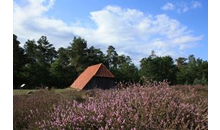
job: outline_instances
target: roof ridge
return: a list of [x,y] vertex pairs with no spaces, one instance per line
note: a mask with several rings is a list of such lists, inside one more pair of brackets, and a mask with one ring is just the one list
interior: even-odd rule
[[86,68],[77,78],[72,84],[71,87],[81,89],[83,89],[86,85],[91,80],[93,76],[99,75],[105,77],[114,77],[114,75],[107,69],[103,63],[98,63],[100,64],[93,65]]
[[93,76],[95,76],[102,65],[102,63],[100,63],[96,65],[100,65],[97,67],[97,69],[94,74]]
[[98,70],[95,74],[94,76],[97,76],[97,74],[99,71],[100,68],[101,70],[101,65],[103,69],[107,71],[106,72],[110,74],[111,76],[109,77],[114,77],[114,76],[111,72],[105,65],[101,64]]

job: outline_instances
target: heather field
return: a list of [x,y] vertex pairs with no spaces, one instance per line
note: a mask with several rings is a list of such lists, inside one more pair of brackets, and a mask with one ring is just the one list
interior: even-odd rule
[[102,90],[98,89],[83,91],[79,91],[68,89],[64,91],[49,90],[40,90],[36,91],[32,94],[15,94],[13,98],[13,121],[14,129],[35,129],[58,130],[87,129],[94,130],[98,129],[103,130],[114,129],[129,130],[156,130],[160,129],[175,130],[198,129],[196,130],[208,129],[208,87],[199,85],[193,86],[169,86],[162,84],[154,86],[141,85],[137,84],[131,84],[126,86],[121,84],[117,88],[108,90]]

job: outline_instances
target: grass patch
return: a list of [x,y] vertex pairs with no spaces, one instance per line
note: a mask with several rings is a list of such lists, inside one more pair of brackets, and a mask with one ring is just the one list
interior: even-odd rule
[[[27,95],[29,91],[30,92],[33,92],[34,93],[41,90],[45,90],[43,89],[16,89],[14,90],[13,91],[13,95]],[[51,89],[50,91],[57,93],[64,93],[70,91],[77,91],[77,89],[73,88],[67,88],[65,89]]]
[[15,89],[17,90],[13,90],[13,95],[25,95],[29,93],[27,92],[35,92],[40,90],[38,89]]
[[[86,95],[85,91],[77,91],[74,89],[51,89],[50,91],[43,89],[39,89],[37,90],[14,90],[13,93],[14,93],[13,98],[13,125],[15,130],[26,129],[36,129],[35,126],[35,122],[41,120],[45,120],[49,117],[48,116],[45,112],[52,111],[54,105],[63,104],[70,102],[73,100],[75,100],[79,102],[84,102],[86,97]],[[28,95],[30,94],[26,94],[30,91],[32,91],[35,93]],[[36,112],[34,116],[30,115],[34,112]]]

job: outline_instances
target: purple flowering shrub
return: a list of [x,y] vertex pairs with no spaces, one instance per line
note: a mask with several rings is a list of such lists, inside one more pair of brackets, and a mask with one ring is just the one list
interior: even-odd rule
[[[43,112],[47,115],[45,119],[36,121],[34,126],[38,129],[63,129],[67,130],[74,129],[98,129],[102,130],[106,129],[120,129],[125,130],[130,129],[134,130],[139,129],[176,129],[180,130],[191,129],[208,129],[208,98],[206,94],[207,87],[201,86],[174,86],[170,87],[161,85],[157,85],[156,87],[146,87],[134,84],[125,88],[106,90],[95,89],[91,91],[93,92],[92,97],[88,96],[84,102],[79,102],[75,100],[69,100],[65,102],[54,104],[52,110]],[[33,117],[38,112],[34,111],[29,115],[29,118]]]
[[35,123],[35,122],[48,119],[51,116],[46,112],[54,110],[53,109],[53,105],[56,104],[64,103],[68,101],[76,100],[79,102],[86,100],[82,97],[85,95],[84,92],[80,92],[69,90],[65,92],[59,93],[53,92],[53,90],[50,91],[46,90],[38,90],[38,91],[31,95],[13,95],[13,129],[15,130],[28,129],[34,130],[32,129],[37,129]]

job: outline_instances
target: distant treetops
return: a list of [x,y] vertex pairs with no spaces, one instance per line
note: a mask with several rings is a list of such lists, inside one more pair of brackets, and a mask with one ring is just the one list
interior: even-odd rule
[[21,48],[20,43],[17,39],[17,35],[13,34],[13,83],[14,89],[19,88],[22,84],[26,84],[23,88],[29,88],[44,87],[46,86],[51,87],[62,88],[69,87],[74,80],[89,66],[100,63],[103,63],[111,72],[114,75],[117,82],[141,82],[141,77],[154,80],[159,81],[166,79],[171,82],[171,84],[208,84],[208,62],[201,59],[196,59],[192,54],[187,58],[181,57],[175,60],[177,64],[175,64],[173,59],[169,56],[161,57],[157,56],[153,50],[152,54],[148,58],[143,58],[140,62],[140,70],[132,63],[131,57],[124,55],[118,55],[116,50],[113,46],[109,46],[105,55],[101,50],[96,48],[92,46],[88,48],[87,45],[87,41],[79,37],[74,37],[72,41],[67,48],[62,47],[57,50],[55,48],[49,41],[46,36],[41,36],[38,41],[32,40],[27,40]]

